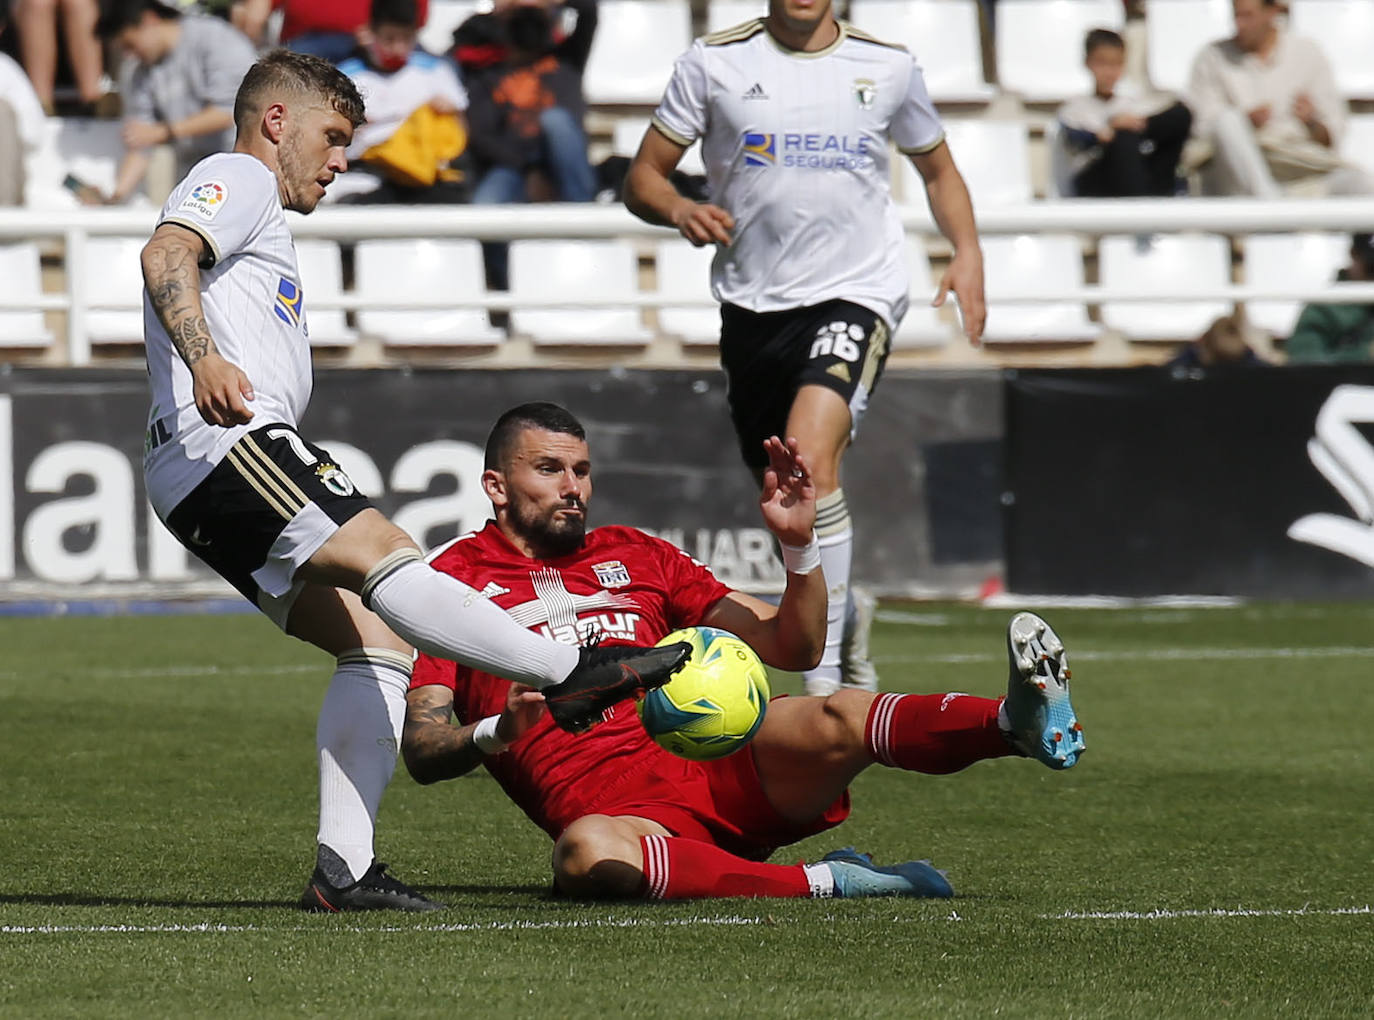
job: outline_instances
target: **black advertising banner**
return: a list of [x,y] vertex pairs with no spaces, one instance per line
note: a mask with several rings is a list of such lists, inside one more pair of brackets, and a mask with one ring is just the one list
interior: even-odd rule
[[[428,548],[483,523],[490,511],[480,486],[484,438],[500,412],[528,400],[551,400],[565,405],[587,424],[594,465],[593,523],[629,523],[661,535],[710,565],[727,584],[753,590],[778,589],[784,577],[757,511],[757,488],[741,462],[728,417],[723,378],[718,371],[462,370],[339,370],[319,371],[302,433],[326,448],[379,507]],[[10,599],[145,597],[223,593],[228,590],[176,543],[150,514],[142,489],[141,460],[147,406],[146,377],[141,370],[0,369],[0,593]],[[995,372],[890,374],[884,379],[846,464],[846,486],[858,536],[854,575],[882,591],[948,590],[995,571],[1001,543],[996,501],[1000,486],[1001,383]]]
[[1164,368],[1007,372],[1005,532],[1008,588],[1016,592],[1137,596],[1186,593],[1278,598],[1341,598],[1374,596],[1374,366],[1265,367],[1176,376]]

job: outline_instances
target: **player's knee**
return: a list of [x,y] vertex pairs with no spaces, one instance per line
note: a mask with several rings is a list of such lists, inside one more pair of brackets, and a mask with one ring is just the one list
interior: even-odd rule
[[823,728],[825,751],[836,756],[845,757],[865,747],[865,732],[869,710],[876,695],[872,692],[845,688],[828,696],[822,701],[823,716],[825,723]]
[[553,867],[556,886],[565,894],[581,897],[597,898],[633,896],[638,893],[642,884],[642,872],[636,862],[642,860],[638,838],[615,820],[603,815],[591,815],[578,819],[567,828],[556,842],[553,853]]

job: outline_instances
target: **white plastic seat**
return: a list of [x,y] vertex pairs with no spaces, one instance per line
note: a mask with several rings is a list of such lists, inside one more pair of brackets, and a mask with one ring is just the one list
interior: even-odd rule
[[[657,289],[664,302],[658,309],[658,323],[660,332],[677,336],[684,346],[718,346],[721,322],[720,313],[710,290],[710,269],[717,250],[713,245],[697,248],[684,239],[659,241],[655,251]],[[666,303],[673,300],[696,302],[686,306],[676,306]]]
[[364,304],[357,318],[359,330],[393,345],[495,346],[505,339],[504,332],[491,326],[485,308],[469,307],[421,310],[367,310],[366,296],[431,299],[439,294],[453,298],[455,307],[465,299],[485,295],[485,275],[480,244],[473,240],[363,240],[355,248],[355,288]]
[[706,31],[710,34],[768,14],[768,0],[711,0],[707,9]]
[[[615,155],[633,158],[637,152],[644,135],[650,124],[650,119],[646,117],[618,117],[612,129],[612,148]],[[705,169],[702,161],[700,141],[696,141],[685,151],[678,167],[683,173],[705,175]]]
[[342,294],[342,260],[338,243],[326,240],[297,240],[295,246],[311,346],[349,346],[357,341],[357,332],[347,325],[345,313],[341,308],[327,309],[319,307],[320,298],[339,298]]
[[[1023,121],[972,119],[945,122],[946,137],[952,156],[968,187],[975,210],[1024,204],[1032,200],[1032,191],[1029,144],[1026,125]],[[919,175],[909,158],[898,155],[897,159],[902,177],[901,200],[903,204],[920,206],[925,203],[924,188]]]
[[[1231,281],[1229,244],[1223,236],[1207,234],[1144,237],[1117,235],[1103,237],[1099,244],[1099,279],[1106,290],[1177,295],[1199,294],[1228,287]],[[1155,297],[1139,301],[1107,301],[1102,306],[1102,322],[1134,340],[1191,340],[1202,334],[1216,318],[1232,313],[1232,302],[1214,299],[1183,302]]]
[[[29,242],[0,244],[0,295],[9,298],[28,298],[42,293],[40,252],[36,244]],[[0,347],[9,348],[46,346],[52,342],[52,335],[45,325],[42,311],[37,310],[0,310]]]
[[907,236],[906,247],[910,299],[908,310],[893,336],[893,348],[900,349],[943,346],[949,341],[951,334],[949,325],[940,319],[938,310],[929,305],[935,291],[935,282],[926,248],[919,237]]
[[988,317],[983,339],[990,342],[1040,341],[1093,341],[1100,336],[1101,326],[1088,320],[1086,307],[1080,302],[1017,302],[1018,298],[1049,292],[1082,289],[1085,284],[1080,240],[1070,235],[995,235],[982,238]]
[[1209,43],[1231,36],[1235,30],[1230,0],[1150,0],[1146,7],[1147,71],[1150,82],[1157,89],[1181,95],[1186,89],[1195,57]]
[[602,300],[613,306],[616,299],[637,296],[638,264],[634,247],[624,240],[514,240],[509,247],[509,276],[514,306],[511,313],[512,331],[529,335],[535,345],[627,345],[647,343],[653,335],[644,327],[639,307],[521,307],[519,299],[527,297],[546,299],[559,297]]
[[1289,22],[1294,35],[1308,37],[1316,42],[1331,64],[1338,89],[1347,99],[1374,99],[1374,62],[1370,58],[1374,40],[1374,0],[1291,0]]
[[[1292,288],[1307,287],[1319,288],[1332,281],[1348,260],[1350,241],[1349,234],[1312,233],[1256,234],[1244,238],[1244,279],[1247,286]],[[1246,316],[1249,322],[1276,337],[1288,337],[1291,333],[1304,304],[1299,301],[1249,301],[1246,305]]]
[[1362,168],[1374,178],[1374,113],[1350,115],[1341,143],[1342,156],[1348,161]]
[[422,48],[436,55],[447,55],[453,48],[453,32],[459,25],[484,8],[490,9],[490,4],[483,4],[473,0],[431,0],[426,21],[419,34],[419,43]]
[[49,117],[39,146],[26,157],[26,206],[40,209],[73,209],[79,206],[76,197],[63,186],[63,180],[69,175],[108,194],[113,190],[118,166],[124,152],[120,121],[104,119]]
[[976,0],[852,0],[849,18],[852,24],[878,38],[903,45],[914,54],[921,66],[924,80],[932,99],[938,102],[988,102],[998,91],[985,81]]
[[690,6],[687,0],[601,0],[595,36],[583,80],[585,97],[589,103],[609,105],[657,105],[669,80],[675,60],[692,43]]
[[147,239],[142,237],[90,237],[86,242],[84,263],[81,269],[87,307],[85,325],[91,344],[124,344],[144,342],[142,302],[144,287],[140,254]]
[[1032,102],[1058,102],[1071,96],[1090,93],[1093,81],[1083,64],[1084,41],[1088,31],[1095,28],[1122,29],[1125,11],[1119,0],[1006,0],[997,5],[997,65],[1000,88]]

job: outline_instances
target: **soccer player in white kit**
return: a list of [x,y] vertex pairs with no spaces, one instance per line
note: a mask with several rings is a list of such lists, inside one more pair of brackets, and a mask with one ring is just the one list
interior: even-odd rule
[[[985,317],[982,260],[969,194],[950,154],[916,59],[903,47],[881,42],[834,18],[831,0],[770,0],[768,16],[698,39],[679,61],[626,179],[626,205],[648,222],[675,227],[694,245],[719,245],[712,269],[712,291],[722,305],[721,360],[728,379],[730,410],[744,459],[757,476],[766,464],[762,443],[770,434],[797,438],[819,491],[816,528],[829,595],[826,650],[819,666],[803,675],[807,694],[826,695],[842,685],[876,689],[876,675],[867,657],[867,620],[857,620],[851,603],[849,635],[845,635],[853,532],[840,480],[840,463],[881,374],[893,332],[908,307],[908,282],[902,226],[889,193],[889,142],[912,160],[924,181],[936,224],[955,249],[933,302],[938,307],[953,290],[969,341],[979,343]],[[684,151],[700,138],[712,202],[700,204],[680,195],[668,180]]]
[[394,769],[414,648],[539,687],[557,723],[577,732],[599,721],[602,711],[638,690],[660,685],[685,662],[691,648],[579,648],[533,635],[463,582],[431,569],[412,540],[371,505],[326,451],[302,438],[296,426],[308,403],[312,382],[305,309],[293,243],[283,208],[309,214],[347,164],[344,152],[364,115],[363,102],[349,78],[319,58],[277,50],[261,58],[246,74],[235,100],[236,148],[200,161],[170,196],[143,254],[145,337],[152,401],[145,447],[145,478],[149,502],[174,535],[287,632],[336,656],[336,668],[319,715],[320,818],[316,867],[300,903],[307,910],[435,909],[440,906],[386,874],[373,855],[374,824],[380,799]]

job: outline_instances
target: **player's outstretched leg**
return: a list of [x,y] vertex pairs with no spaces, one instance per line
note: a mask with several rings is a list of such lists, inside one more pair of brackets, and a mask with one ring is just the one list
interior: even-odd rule
[[1073,766],[1085,748],[1082,730],[1069,699],[1070,672],[1063,642],[1044,620],[1029,611],[1015,614],[1009,624],[1007,641],[1010,670],[1008,693],[1002,707],[1009,739],[1019,751],[1055,769],[1065,769]]
[[[387,864],[374,860],[361,879],[349,885],[337,886],[330,881],[329,872],[339,873],[337,868],[330,868],[332,851],[321,845],[316,868],[301,898],[300,907],[307,911],[328,913],[371,910],[396,910],[418,912],[441,910],[445,905],[429,899],[386,873]],[[340,859],[337,865],[344,867]]]
[[953,896],[953,890],[943,871],[934,868],[928,860],[911,861],[889,866],[876,866],[870,855],[857,852],[852,846],[826,854],[821,861],[831,871],[834,881],[834,895],[840,898],[853,898],[895,896],[925,898],[948,898]]
[[579,663],[563,682],[543,689],[546,705],[555,723],[566,731],[579,732],[589,728],[599,721],[604,710],[621,701],[660,687],[685,665],[691,654],[691,646],[683,641],[671,645],[647,648],[632,646],[588,646],[580,649]]

